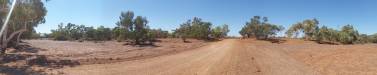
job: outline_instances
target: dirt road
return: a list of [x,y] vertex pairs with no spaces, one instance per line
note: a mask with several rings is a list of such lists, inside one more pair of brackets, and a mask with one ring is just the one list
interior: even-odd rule
[[237,39],[229,39],[218,42],[215,42],[207,46],[188,51],[170,55],[161,56],[153,58],[139,60],[129,61],[108,64],[104,64],[84,65],[70,68],[66,68],[59,70],[69,75],[318,75],[319,73],[306,65],[292,58],[280,51],[276,50],[272,50],[267,48],[259,47],[251,43],[247,43]]

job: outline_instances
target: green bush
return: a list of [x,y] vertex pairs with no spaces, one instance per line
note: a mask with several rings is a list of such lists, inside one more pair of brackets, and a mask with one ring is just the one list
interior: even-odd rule
[[225,38],[226,37],[228,32],[229,32],[228,25],[225,24],[221,26],[218,26],[212,29],[212,34],[211,32],[212,37],[217,38]]
[[341,28],[341,30],[337,30],[324,26],[320,28],[318,28],[318,26],[319,22],[315,19],[311,20],[305,20],[304,22],[295,24],[290,27],[290,29],[285,33],[289,36],[287,37],[292,37],[294,34],[297,35],[301,32],[304,33],[304,38],[308,40],[311,40],[316,41],[320,43],[324,43],[339,44],[337,43],[346,44],[355,44],[366,43],[371,42],[370,36],[363,34],[360,35],[358,31],[351,25],[346,25]]
[[368,37],[369,40],[368,41],[375,43],[377,43],[377,33],[369,36]]
[[50,30],[52,31],[51,36],[54,40],[58,40],[62,41],[69,40],[87,40],[100,41],[111,40],[112,38],[112,30],[110,28],[106,28],[102,26],[101,26],[96,29],[95,29],[92,27],[86,27],[83,25],[77,25],[69,23],[65,26],[64,27],[62,23],[58,25],[58,29],[54,30]]
[[241,30],[239,33],[244,37],[247,38],[254,37],[260,40],[266,40],[271,37],[275,35],[279,32],[283,30],[285,28],[282,26],[280,26],[268,23],[268,19],[267,17],[263,17],[263,20],[261,20],[260,16],[254,16],[251,20],[251,21],[246,23],[246,24]]
[[179,37],[183,39],[183,41],[187,41],[184,39],[188,38],[191,38],[209,40],[219,38],[223,38],[228,35],[226,34],[229,32],[228,25],[224,25],[221,27],[212,28],[212,23],[208,22],[202,21],[202,19],[197,17],[195,17],[191,20],[189,20],[184,23],[180,25],[180,27],[175,30],[174,31],[172,35],[176,37]]
[[304,36],[305,40],[313,40],[315,39],[315,35],[319,28],[318,27],[319,21],[315,19],[307,19],[309,20],[305,20],[302,22],[297,23],[291,26],[286,33],[288,37],[291,37],[295,35],[297,37],[301,32],[305,34]]

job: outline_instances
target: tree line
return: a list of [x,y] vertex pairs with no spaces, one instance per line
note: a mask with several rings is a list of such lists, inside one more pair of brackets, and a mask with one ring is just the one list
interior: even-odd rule
[[286,35],[291,38],[297,38],[301,32],[302,33],[303,33],[304,36],[303,36],[305,40],[315,41],[319,43],[336,44],[355,44],[372,43],[376,43],[377,39],[377,34],[371,35],[362,34],[357,31],[352,25],[345,25],[339,30],[334,29],[326,26],[319,27],[319,21],[316,19],[308,19],[301,22],[297,22],[299,23],[294,24],[287,30]]
[[[352,25],[345,25],[339,30],[334,29],[326,26],[319,27],[319,21],[316,19],[308,19],[303,21],[292,25],[291,26],[285,33],[288,38],[299,38],[300,34],[303,35],[303,39],[313,41],[315,41],[319,43],[334,44],[356,44],[373,43],[377,43],[377,33],[372,35],[368,35],[359,33]],[[244,38],[255,38],[259,40],[267,40],[276,38],[276,34],[281,31],[284,30],[284,27],[279,25],[268,23],[268,18],[266,17],[261,18],[261,16],[253,16],[255,17],[251,18],[250,22],[246,22],[245,26],[239,31],[240,35]]]
[[[98,28],[92,27],[88,27],[84,25],[78,25],[70,23],[69,22],[66,26],[62,23],[58,25],[58,29],[52,30],[51,31],[52,33],[47,35],[47,38],[51,38],[54,40],[62,41],[71,40],[77,40],[81,42],[84,41],[102,41],[117,40],[119,41],[132,40],[136,41],[136,38],[131,36],[135,35],[134,31],[125,31],[127,30],[119,27],[111,28],[110,28],[102,26],[96,27]],[[167,38],[169,34],[168,31],[165,31],[161,29],[153,29],[145,28],[146,32],[144,33],[138,32],[139,36],[143,37],[148,38],[148,40],[144,39],[142,40],[151,41],[152,41],[157,38]],[[142,44],[140,41],[138,44]]]
[[58,25],[58,29],[51,30],[52,33],[48,36],[56,40],[77,40],[84,41],[82,40],[97,41],[106,41],[110,40],[125,41],[129,41],[133,44],[152,44],[158,38],[183,38],[184,41],[186,41],[186,38],[192,38],[206,40],[216,39],[221,38],[225,38],[229,32],[228,25],[224,24],[213,28],[211,23],[202,21],[202,19],[196,17],[192,20],[188,20],[188,21],[184,23],[178,28],[171,33],[167,31],[160,29],[151,29],[148,25],[148,21],[146,17],[138,16],[134,17],[134,12],[130,11],[122,12],[119,18],[119,21],[115,23],[117,26],[113,28],[107,28],[103,26],[99,26],[98,28],[91,27],[87,27],[84,25],[78,25],[70,23],[66,25],[62,23]]
[[220,38],[224,38],[226,37],[228,32],[230,31],[227,24],[226,24],[212,28],[212,23],[210,22],[203,21],[201,18],[195,17],[191,20],[188,20],[184,23],[181,24],[179,28],[175,29],[173,33],[173,37],[177,37],[182,38],[183,41],[187,43],[186,38],[190,38],[206,40],[214,40]]
[[58,25],[58,29],[54,30],[51,30],[52,33],[48,36],[55,40],[59,40],[63,41],[68,40],[96,40],[100,41],[103,40],[107,40],[111,39],[111,34],[112,36],[111,29],[109,28],[105,28],[104,26],[100,26],[97,28],[91,27],[87,27],[84,25],[78,25],[70,23],[69,23],[66,25],[65,25],[62,23]]
[[[82,40],[104,41],[109,40],[126,41],[130,41],[134,44],[149,44],[156,40],[156,38],[165,38],[169,37],[174,38],[182,38],[184,42],[188,38],[207,40],[226,38],[229,31],[228,25],[226,24],[214,27],[211,22],[204,21],[200,18],[196,17],[181,24],[180,27],[174,30],[170,33],[167,31],[159,29],[150,29],[147,18],[142,16],[135,16],[133,11],[128,11],[120,13],[119,21],[115,23],[117,26],[113,28],[108,28],[103,26],[95,27],[88,27],[84,25],[80,25],[69,23],[67,25],[61,24],[58,25],[58,29],[52,30],[52,33],[47,36],[56,40]],[[19,0],[16,4],[12,14],[7,25],[4,29],[4,33],[0,36],[0,53],[4,53],[5,49],[11,47],[17,47],[21,39],[34,38],[38,35],[34,28],[46,21],[45,18],[47,11],[42,0]],[[377,43],[377,34],[371,35],[361,34],[351,25],[345,25],[339,30],[334,29],[326,26],[319,27],[319,21],[315,19],[308,19],[293,25],[285,32],[288,38],[293,38],[298,36],[302,32],[305,40],[317,41],[318,43],[346,44],[370,43],[369,42]],[[283,26],[269,23],[268,17],[254,16],[245,25],[239,32],[243,38],[256,38],[260,40],[267,40],[276,37],[277,33],[281,32],[284,28]],[[11,6],[11,0],[0,0],[0,24],[2,28],[9,13]]]

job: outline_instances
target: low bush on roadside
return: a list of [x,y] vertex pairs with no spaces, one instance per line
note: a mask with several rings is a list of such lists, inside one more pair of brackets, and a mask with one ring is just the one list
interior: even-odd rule
[[375,41],[373,38],[373,36],[369,36],[365,34],[361,34],[351,25],[346,25],[344,26],[339,30],[334,29],[323,26],[320,28],[318,27],[319,21],[315,20],[317,19],[313,19],[311,20],[305,20],[302,22],[300,22],[291,26],[287,32],[286,31],[287,36],[292,38],[294,35],[297,39],[297,37],[300,33],[304,33],[304,36],[305,40],[309,40],[319,42],[317,43],[332,44],[358,44],[369,43]]

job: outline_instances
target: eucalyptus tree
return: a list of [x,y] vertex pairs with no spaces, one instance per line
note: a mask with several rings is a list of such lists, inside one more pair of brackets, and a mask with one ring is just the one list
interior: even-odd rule
[[225,24],[221,26],[216,26],[216,27],[212,29],[212,31],[211,35],[215,38],[225,38],[226,37],[228,32],[229,32],[228,25]]
[[94,33],[95,33],[94,37],[92,37],[96,40],[94,41],[102,41],[111,40],[111,36],[112,36],[111,32],[112,32],[110,28],[107,28],[103,26],[99,26],[95,31]]
[[[119,37],[123,37],[123,35],[125,35],[125,39],[129,39],[134,41],[135,44],[141,44],[149,40],[145,40],[149,38],[147,35],[149,28],[147,24],[148,24],[148,20],[144,17],[140,16],[137,16],[135,19],[134,17],[134,13],[132,11],[128,11],[126,12],[122,12],[120,18],[119,18],[120,20],[115,24],[117,24],[119,29],[118,31],[125,31],[124,34],[115,34]],[[121,32],[116,32],[119,33]]]
[[184,23],[180,25],[180,27],[175,30],[174,31],[175,34],[182,38],[184,42],[186,42],[186,38],[191,38],[208,40],[213,39],[209,37],[212,35],[212,23],[210,22],[203,21],[201,18],[195,17],[191,20],[189,20]]
[[304,35],[305,40],[315,40],[315,33],[318,31],[319,27],[318,28],[319,21],[315,19],[308,19],[306,20],[305,20],[302,22],[297,23],[292,25],[288,30],[286,33],[288,37],[296,36],[297,37],[301,32],[305,34]]
[[126,29],[118,27],[116,27],[112,29],[112,35],[113,33],[112,37],[118,41],[119,42],[120,42],[126,39],[126,33],[129,31],[126,31]]
[[320,43],[328,43],[337,44],[339,39],[338,40],[339,36],[339,31],[335,30],[336,29],[329,28],[326,26],[322,26],[315,35],[316,41]]
[[375,43],[377,43],[377,33],[373,34],[368,36],[370,42]]
[[291,38],[294,38],[292,37],[297,38],[301,31],[302,32],[301,28],[302,29],[303,28],[302,25],[303,27],[302,23],[295,23],[297,24],[294,24],[287,30],[286,35]]
[[263,17],[262,20],[260,16],[255,16],[249,21],[251,22],[246,22],[245,26],[243,27],[239,33],[244,37],[248,38],[253,37],[254,37],[260,40],[265,40],[269,38],[270,37],[274,36],[279,32],[285,29],[283,28],[285,27],[277,25],[269,23],[268,24],[268,19],[267,17]]
[[191,32],[191,20],[189,20],[184,23],[179,25],[181,26],[175,30],[174,31],[174,32],[176,35],[177,36],[183,40],[183,42],[187,42],[186,39],[186,38],[190,38],[191,36],[190,32],[191,34],[190,30]]
[[149,29],[148,31],[148,35],[152,40],[158,38],[167,38],[169,36],[169,32],[167,31],[165,31],[161,29]]
[[222,29],[221,32],[222,33],[220,38],[223,38],[229,35],[227,34],[230,32],[229,27],[227,24],[225,24],[221,26],[223,27],[220,29]]
[[[42,0],[17,0],[17,2],[12,13],[12,15],[10,15],[9,24],[8,22],[7,26],[3,26],[4,32],[1,36],[1,48],[2,52],[0,53],[4,53],[7,47],[15,47],[19,41],[21,35],[26,32],[30,32],[34,31],[34,27],[39,26],[37,25],[45,22],[45,18],[44,18],[47,12],[47,11]],[[0,5],[1,10],[0,15],[1,21],[1,25],[3,25],[3,23],[5,19],[4,15],[7,14],[9,14],[9,9],[11,8],[10,3],[11,0],[0,0],[1,6]]]
[[339,41],[345,44],[354,44],[358,41],[359,37],[359,35],[358,31],[354,29],[352,25],[346,25],[341,28],[341,32],[339,34]]
[[314,19],[310,20],[307,20],[303,21],[303,27],[302,25],[303,29],[303,30],[305,34],[305,39],[308,40],[314,40],[314,36],[315,38],[314,33],[315,35],[316,31],[318,31],[318,24],[319,24],[318,20]]
[[212,24],[213,23],[202,21],[202,19],[197,17],[194,17],[191,24],[192,24],[191,27],[192,36],[195,38],[202,39],[209,39],[209,36],[211,32],[211,28]]
[[115,24],[118,26],[116,30],[118,31],[116,35],[117,35],[117,40],[121,41],[122,40],[130,38],[131,38],[133,37],[129,36],[131,34],[131,30],[132,32],[134,28],[134,21],[133,23],[134,16],[134,12],[130,11],[126,11],[128,12],[121,12],[121,14],[119,18],[119,21]]
[[137,16],[134,20],[134,24],[132,34],[134,35],[130,38],[135,41],[135,44],[140,44],[146,42],[144,41],[148,41],[146,39],[150,38],[148,36],[147,38],[148,29],[148,25],[147,27],[148,22],[146,18],[141,16]]

